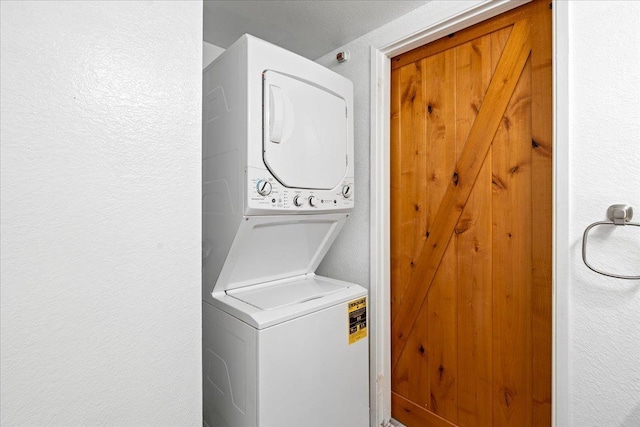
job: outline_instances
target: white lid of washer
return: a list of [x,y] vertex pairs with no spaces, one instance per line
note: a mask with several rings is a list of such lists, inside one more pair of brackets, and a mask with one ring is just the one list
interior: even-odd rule
[[281,184],[287,187],[311,189],[332,189],[339,185],[347,172],[348,157],[347,153],[348,133],[347,105],[345,99],[326,89],[297,78],[271,70],[263,72],[263,159],[268,169]]
[[319,299],[339,291],[343,290],[346,286],[337,282],[324,279],[318,276],[314,276],[301,279],[268,286],[253,286],[249,288],[229,292],[228,295],[262,310],[271,310],[295,304],[301,304],[315,299]]
[[323,214],[319,215],[246,217],[241,223],[220,273],[212,291],[227,291],[252,285],[313,273],[323,258],[347,219],[347,214]]
[[[368,291],[359,285],[319,276],[311,275],[301,279],[293,279],[275,283],[263,284],[216,294],[211,300],[212,305],[216,306],[232,316],[258,329],[263,329],[325,309],[366,297]],[[347,308],[345,304],[345,325],[347,320]],[[205,308],[210,305],[204,304]]]

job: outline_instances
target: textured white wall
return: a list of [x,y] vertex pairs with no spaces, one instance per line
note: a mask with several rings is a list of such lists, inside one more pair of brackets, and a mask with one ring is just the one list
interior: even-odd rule
[[[633,205],[636,212],[635,220],[640,222],[640,24],[640,2],[588,2],[576,1],[569,4],[570,187],[570,240],[569,337],[569,376],[570,426],[640,426],[640,281],[614,279],[599,275],[587,269],[581,259],[582,234],[586,226],[595,221],[604,220],[607,207],[618,202]],[[640,228],[617,229],[611,235],[594,233],[592,259],[614,271],[630,274],[640,270]],[[598,244],[599,236],[616,245],[607,253]],[[626,256],[614,253],[616,249],[627,252]]]
[[210,43],[203,41],[203,69],[216,59],[221,53],[225,51],[225,49]]
[[123,2],[89,1],[23,2],[1,1],[1,425],[197,425],[201,424],[200,160],[201,140],[202,2]]

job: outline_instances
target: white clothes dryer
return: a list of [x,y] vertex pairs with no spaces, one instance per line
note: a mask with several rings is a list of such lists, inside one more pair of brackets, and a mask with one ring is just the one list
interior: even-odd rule
[[351,81],[309,60],[246,34],[204,70],[203,92],[203,374],[204,424],[209,426],[242,427],[367,426],[369,422],[369,392],[367,290],[359,285],[315,275],[316,269],[340,231],[354,205],[353,132],[353,91]]

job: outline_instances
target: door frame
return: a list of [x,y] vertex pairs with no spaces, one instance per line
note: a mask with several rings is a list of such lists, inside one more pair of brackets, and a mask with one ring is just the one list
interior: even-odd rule
[[[371,46],[370,93],[370,132],[371,142],[370,165],[370,309],[373,320],[370,340],[371,384],[371,419],[374,426],[388,426],[391,418],[391,405],[390,356],[391,350],[390,277],[390,94],[391,58],[529,2],[514,0],[489,0],[411,34],[407,34],[396,41],[380,46]],[[553,174],[552,299],[552,425],[568,425],[568,319],[569,247],[568,243],[569,191],[569,152],[568,148],[569,124],[569,98],[568,77],[569,45],[568,41],[569,13],[569,2],[555,1],[552,8],[553,77]]]

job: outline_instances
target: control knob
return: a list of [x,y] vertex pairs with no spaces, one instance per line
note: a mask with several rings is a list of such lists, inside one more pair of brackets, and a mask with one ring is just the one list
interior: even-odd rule
[[313,207],[315,207],[317,204],[317,198],[314,196],[310,196],[308,199],[309,205]]
[[346,184],[348,185],[343,185],[342,190],[342,195],[344,198],[348,198],[350,197],[352,193],[352,189],[351,185]]
[[294,205],[298,207],[302,206],[304,202],[303,203],[303,199],[300,195],[296,195],[293,200]]
[[257,184],[257,190],[260,195],[265,196],[269,195],[272,191],[272,187],[271,183],[265,180],[259,180]]

